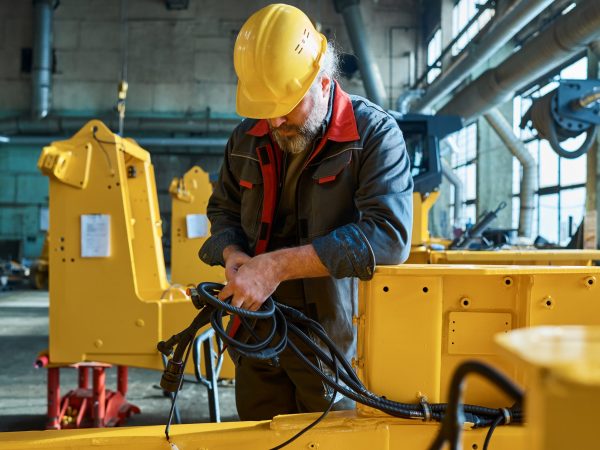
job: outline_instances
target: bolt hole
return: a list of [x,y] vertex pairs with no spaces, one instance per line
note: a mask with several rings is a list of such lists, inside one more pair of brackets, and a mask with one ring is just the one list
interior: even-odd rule
[[108,185],[108,189],[111,189],[113,187],[110,185]]
[[592,285],[594,284],[594,280],[590,279],[586,282],[588,282],[588,285]]
[[64,251],[64,246],[61,246],[60,249],[62,251]]
[[64,258],[62,258],[62,262],[66,262],[66,259]]
[[468,306],[470,302],[468,301],[470,300],[465,299],[463,300],[462,301],[462,305],[464,306]]
[[75,259],[73,258],[71,258],[71,262],[75,262]]
[[423,287],[422,291],[425,293],[428,293],[429,292],[429,288],[427,287]]
[[552,305],[552,301],[551,300],[547,300],[546,303],[547,306],[551,306]]
[[60,240],[62,242],[64,242],[65,238],[63,237],[61,237]]
[[117,187],[120,186],[120,182],[116,182],[116,185]]
[[384,286],[383,289],[384,292],[388,292],[389,291],[389,287],[388,286]]
[[478,449],[478,445],[477,444],[473,444],[472,447],[473,450],[477,450]]

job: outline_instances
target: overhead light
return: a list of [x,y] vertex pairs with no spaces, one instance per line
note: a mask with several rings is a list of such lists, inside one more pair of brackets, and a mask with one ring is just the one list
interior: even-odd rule
[[10,138],[5,136],[1,136],[0,134],[0,143],[8,143],[10,140]]

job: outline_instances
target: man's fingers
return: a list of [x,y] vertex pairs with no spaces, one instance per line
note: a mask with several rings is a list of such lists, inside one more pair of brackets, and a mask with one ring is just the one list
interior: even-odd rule
[[232,296],[233,294],[232,289],[230,284],[226,284],[223,289],[219,292],[218,297],[219,300],[223,301]]

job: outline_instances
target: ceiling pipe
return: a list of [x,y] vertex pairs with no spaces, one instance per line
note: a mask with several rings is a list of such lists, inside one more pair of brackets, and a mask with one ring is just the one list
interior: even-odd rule
[[[187,147],[216,148],[214,154],[223,155],[223,149],[226,145],[228,141],[228,137],[214,136],[188,137],[142,137],[130,136],[140,147]],[[70,138],[69,136],[54,135],[52,136],[48,135],[46,136],[0,136],[0,149],[3,144],[15,146],[43,146],[48,145],[52,142],[66,140]]]
[[[185,119],[126,118],[126,125],[128,133],[229,133],[240,123],[241,119]],[[16,117],[5,119],[0,119],[0,134],[13,135],[65,135],[72,134],[80,129],[90,120],[95,117],[71,117],[51,116],[42,121],[29,119],[21,117]],[[100,117],[110,130],[118,130],[119,122],[117,117]]]
[[51,103],[52,64],[53,14],[53,9],[58,5],[54,0],[33,0],[33,27],[32,70],[32,93],[31,114],[33,118],[38,119],[44,118],[49,114]]
[[488,30],[475,45],[469,46],[450,67],[444,70],[440,76],[428,87],[426,93],[412,105],[412,111],[422,113],[429,110],[436,105],[454,89],[479,66],[486,62],[525,26],[551,4],[555,0],[520,0],[515,3],[500,17],[495,19]]
[[[464,224],[464,186],[462,180],[457,176],[449,163],[445,158],[441,158],[442,166],[442,174],[454,188],[454,201],[453,227],[456,228],[462,229]],[[446,145],[452,153],[460,153],[460,150],[452,138],[447,138],[442,141],[442,145]]]
[[573,10],[555,20],[550,26],[524,45],[520,50],[509,57],[496,68],[488,70],[456,94],[449,103],[439,110],[439,114],[458,114],[469,122],[498,105],[511,99],[517,90],[526,86],[545,74],[550,69],[566,62],[587,46],[592,41],[600,38],[600,0],[581,0]]
[[387,96],[378,65],[372,52],[360,9],[360,0],[334,0],[334,5],[336,12],[342,14],[353,49],[356,55],[366,94],[369,100],[383,107],[385,107]]
[[522,167],[522,178],[520,184],[520,203],[519,226],[518,232],[519,236],[532,237],[533,216],[535,205],[535,196],[538,186],[538,179],[536,162],[523,143],[515,134],[511,126],[506,119],[498,109],[494,108],[484,115],[485,118],[509,150],[519,161]]

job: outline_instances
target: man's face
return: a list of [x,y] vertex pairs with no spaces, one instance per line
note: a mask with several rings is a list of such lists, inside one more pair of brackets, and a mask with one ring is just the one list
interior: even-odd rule
[[310,145],[315,138],[328,109],[330,80],[324,76],[320,81],[313,85],[298,105],[288,114],[282,117],[267,119],[272,136],[282,150],[288,152],[296,154],[307,150]]

